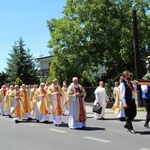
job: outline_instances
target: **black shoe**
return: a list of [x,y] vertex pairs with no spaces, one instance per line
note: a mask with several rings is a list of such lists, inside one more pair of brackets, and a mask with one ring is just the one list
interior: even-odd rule
[[37,123],[39,123],[39,120],[36,120]]
[[10,115],[8,115],[9,118],[14,118]]
[[124,128],[127,128],[128,130],[128,125],[126,124],[125,123]]
[[19,121],[17,120],[15,120],[15,123],[19,123]]
[[30,116],[27,120],[29,121],[33,119],[31,118]]
[[57,124],[54,126],[60,127],[61,125],[62,124]]
[[120,121],[125,121],[127,120],[123,117],[121,117],[120,119],[119,117]]
[[49,123],[49,121],[44,121],[44,123]]
[[136,133],[133,129],[129,129],[130,133],[132,134],[136,134]]
[[148,124],[144,124],[145,127],[149,129],[150,129],[150,126]]
[[103,117],[101,118],[99,119],[101,120],[105,120],[105,118]]

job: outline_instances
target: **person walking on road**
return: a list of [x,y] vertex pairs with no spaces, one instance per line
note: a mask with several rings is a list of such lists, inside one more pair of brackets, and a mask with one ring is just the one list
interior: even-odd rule
[[126,123],[124,127],[128,129],[130,132],[130,133],[134,134],[136,133],[133,128],[132,124],[132,120],[133,121],[135,117],[137,112],[136,109],[135,99],[133,98],[135,93],[134,90],[133,86],[130,80],[131,76],[130,77],[130,72],[126,70],[126,71],[123,72],[122,76],[124,77],[124,81],[121,83],[120,84],[120,98],[124,106],[126,119]]
[[[120,85],[119,85],[116,92],[115,102],[112,108],[113,109],[115,114],[117,114],[119,119],[121,120],[119,121],[125,121],[125,113],[124,109],[123,104],[120,99]],[[123,82],[124,81],[124,77],[122,76],[120,76],[119,83]]]
[[67,107],[69,114],[69,120],[68,125],[70,129],[74,129],[87,127],[86,126],[86,111],[85,104],[84,100],[86,96],[86,92],[84,88],[83,89],[82,85],[78,84],[78,79],[77,77],[73,77],[72,82],[68,88],[67,97],[66,106],[68,106],[68,109]]
[[62,102],[63,102],[62,99],[63,92],[62,88],[58,85],[58,81],[57,79],[53,79],[53,83],[49,86],[48,91],[49,97],[50,95],[51,107],[51,111],[53,123],[54,125],[59,127],[60,126],[62,125],[61,116],[63,115]]
[[102,111],[101,114],[95,113],[94,114],[95,119],[97,120],[102,119],[102,120],[106,118],[104,118],[105,113],[105,109],[107,104],[108,101],[109,103],[108,95],[107,95],[104,87],[104,83],[105,82],[101,81],[100,80],[99,85],[96,89],[94,93],[95,94],[95,98],[94,105],[98,104],[97,103],[102,107]]
[[150,129],[149,123],[150,119],[150,86],[148,85],[141,85],[142,93],[143,103],[146,109],[147,115],[146,116],[146,120],[144,125],[145,127]]

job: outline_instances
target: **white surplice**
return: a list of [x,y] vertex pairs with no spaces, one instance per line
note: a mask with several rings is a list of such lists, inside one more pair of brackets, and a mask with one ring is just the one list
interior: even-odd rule
[[96,119],[101,119],[105,114],[105,110],[107,103],[108,100],[109,102],[108,95],[106,93],[105,88],[100,86],[98,87],[97,87],[94,93],[95,94],[95,98],[94,105],[98,103],[97,102],[99,103],[102,108],[102,110],[101,114],[94,113],[95,120]]

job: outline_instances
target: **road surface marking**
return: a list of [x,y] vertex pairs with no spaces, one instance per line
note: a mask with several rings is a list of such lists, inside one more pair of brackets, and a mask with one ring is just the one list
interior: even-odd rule
[[138,149],[141,150],[150,150],[149,148],[140,148],[142,149]]
[[60,133],[67,133],[67,131],[60,130],[56,129],[48,129],[48,130]]
[[83,138],[87,139],[92,140],[104,143],[108,143],[111,142],[111,141],[103,139],[92,137],[88,136]]

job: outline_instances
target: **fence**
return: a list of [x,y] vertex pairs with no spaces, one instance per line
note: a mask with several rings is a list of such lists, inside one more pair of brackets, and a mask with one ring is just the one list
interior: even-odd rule
[[84,87],[84,89],[85,89],[87,94],[85,100],[87,102],[94,102],[95,98],[95,96],[94,92],[96,88],[97,87]]

